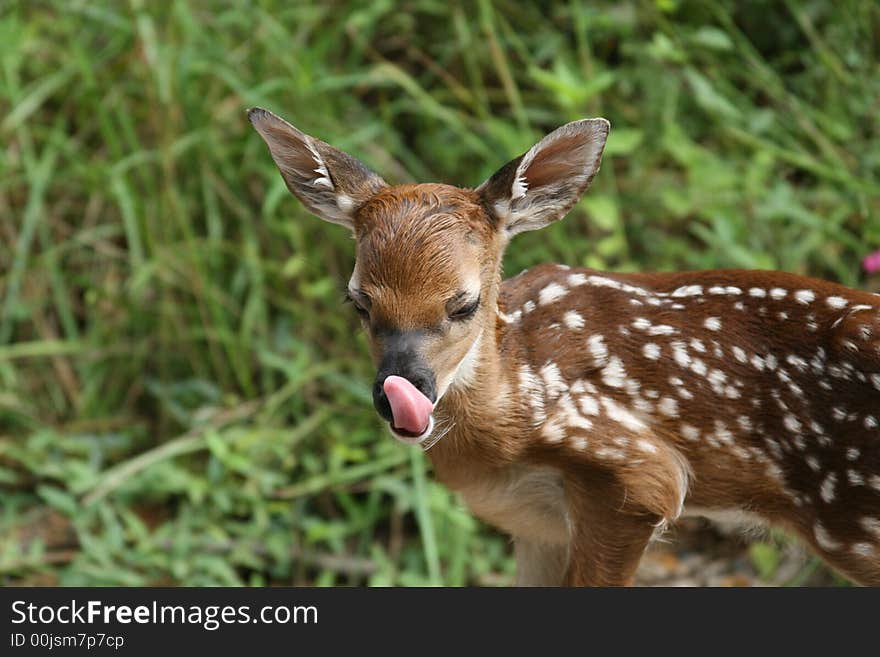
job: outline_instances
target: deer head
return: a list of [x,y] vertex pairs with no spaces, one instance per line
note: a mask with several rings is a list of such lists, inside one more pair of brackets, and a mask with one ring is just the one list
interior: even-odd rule
[[523,155],[510,161],[475,190],[439,184],[390,185],[352,156],[302,132],[273,113],[258,108],[249,110],[249,120],[265,141],[289,190],[318,218],[347,227],[356,239],[356,262],[347,293],[367,332],[377,372],[373,388],[374,405],[397,439],[409,443],[423,443],[434,429],[433,409],[453,386],[468,386],[479,364],[482,343],[493,341],[502,254],[510,238],[517,233],[537,229],[562,218],[575,203],[597,173],[610,125],[604,118],[586,119],[566,124],[543,138]]

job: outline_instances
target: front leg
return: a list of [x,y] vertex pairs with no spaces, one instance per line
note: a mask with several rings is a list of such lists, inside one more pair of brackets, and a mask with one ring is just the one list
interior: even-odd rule
[[563,580],[565,586],[625,586],[630,585],[641,558],[661,517],[646,513],[635,513],[633,509],[627,509],[625,490],[611,481],[601,486],[592,486],[587,490],[576,484],[567,485],[571,523],[571,540],[568,563]]
[[545,543],[536,540],[519,537],[514,537],[514,553],[517,571],[514,585],[523,587],[544,586],[559,586],[563,583],[568,561],[568,546]]

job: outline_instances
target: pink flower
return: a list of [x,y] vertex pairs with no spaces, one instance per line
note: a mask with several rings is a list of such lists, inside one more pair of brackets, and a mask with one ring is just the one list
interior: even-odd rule
[[865,256],[862,262],[863,267],[867,273],[872,274],[880,271],[880,250],[879,250]]

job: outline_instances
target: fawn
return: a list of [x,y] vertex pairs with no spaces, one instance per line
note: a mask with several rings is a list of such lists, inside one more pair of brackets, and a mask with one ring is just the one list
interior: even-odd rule
[[389,185],[354,158],[302,132],[274,114],[257,107],[248,118],[265,141],[290,191],[321,219],[347,227],[356,239],[356,262],[347,292],[365,327],[378,370],[373,389],[374,405],[398,440],[427,448],[437,478],[458,492],[476,515],[512,535],[520,585],[628,585],[646,547],[658,530],[683,515],[734,511],[795,532],[832,566],[860,584],[880,585],[880,296],[788,273],[735,270],[671,273],[613,274],[547,263],[502,282],[501,257],[511,236],[561,220],[597,174],[610,124],[601,118],[579,120],[558,128],[473,190],[441,184]]

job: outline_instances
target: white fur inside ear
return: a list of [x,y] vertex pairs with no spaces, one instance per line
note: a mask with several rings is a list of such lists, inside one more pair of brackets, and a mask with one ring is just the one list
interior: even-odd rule
[[330,175],[323,160],[312,142],[311,138],[306,137],[305,143],[313,157],[316,167],[312,170],[319,176],[312,181],[312,185],[318,187],[325,187],[333,191],[334,186],[331,180]]
[[517,175],[511,188],[511,201],[525,196],[528,190],[528,183],[524,176],[521,165],[517,171]]
[[547,141],[548,137],[546,137],[530,148],[523,157],[516,171],[516,174],[511,189],[510,201],[514,201],[525,196],[529,189],[529,184],[526,176],[526,172],[534,159],[536,154]]

